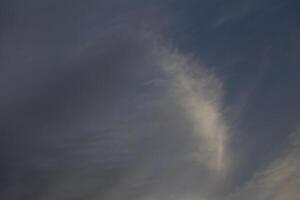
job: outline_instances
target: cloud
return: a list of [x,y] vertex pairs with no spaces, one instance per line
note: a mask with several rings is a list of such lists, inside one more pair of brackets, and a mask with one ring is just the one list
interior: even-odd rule
[[[35,199],[65,199],[69,198],[102,199],[110,200],[117,199],[125,199],[170,198],[198,194],[201,185],[201,192],[208,191],[201,196],[210,196],[221,183],[221,179],[226,174],[229,157],[227,142],[228,133],[227,125],[222,114],[222,85],[214,73],[209,71],[194,58],[186,54],[177,51],[157,41],[157,36],[144,30],[132,31],[127,26],[103,35],[87,45],[83,41],[83,47],[75,54],[60,61],[58,66],[44,65],[43,70],[31,69],[34,73],[22,74],[17,83],[12,78],[5,80],[14,86],[7,97],[10,105],[14,106],[16,110],[5,109],[7,115],[6,132],[1,143],[8,143],[3,148],[5,157],[9,157],[11,161],[3,167],[10,167],[7,176],[9,181],[0,197],[9,200],[22,198]],[[10,144],[12,135],[17,135],[20,139],[14,144]],[[19,94],[20,84],[27,95]],[[15,75],[15,71],[10,71],[10,75]],[[1,106],[8,105],[2,102]]]
[[[155,199],[182,199],[216,198],[222,190],[224,178],[229,175],[231,158],[228,142],[229,138],[229,125],[223,114],[223,92],[222,83],[213,72],[209,70],[196,59],[189,55],[180,52],[175,49],[153,41],[152,49],[151,60],[152,65],[158,68],[161,73],[157,78],[146,82],[161,92],[159,96],[150,96],[140,106],[141,111],[134,119],[134,128],[145,135],[150,134],[151,136],[148,140],[151,151],[143,154],[144,159],[128,173],[112,190],[105,195],[105,199],[110,200],[124,198],[129,198],[131,191],[141,191],[139,195],[131,198],[146,200]],[[142,120],[145,113],[156,113],[146,121]]]
[[199,156],[200,160],[206,164],[209,169],[217,173],[225,173],[229,161],[227,145],[228,133],[228,125],[224,119],[222,111],[223,109],[222,101],[223,93],[222,82],[210,71],[204,66],[199,63],[190,56],[181,54],[175,50],[163,48],[161,58],[160,58],[163,69],[167,76],[170,83],[169,93],[173,98],[177,100],[180,105],[183,109],[183,113],[178,113],[184,115],[191,123],[191,131],[195,134],[196,138],[199,142],[199,151],[196,156]]
[[273,161],[264,169],[256,173],[252,179],[246,183],[246,185],[242,187],[236,192],[227,199],[236,200],[242,199],[249,200],[255,199],[258,200],[265,200],[269,199],[276,200],[297,200],[299,197],[300,177],[299,173],[300,167],[300,130],[298,129],[290,138],[290,143],[286,149],[282,152],[280,156]]
[[[8,13],[2,40],[5,41],[1,48],[1,61],[5,66],[1,71],[1,98],[0,103],[2,120],[1,124],[1,187],[0,198],[6,200],[31,199],[44,199],[130,200],[134,199],[143,200],[224,200],[224,193],[231,193],[230,199],[292,199],[296,196],[299,183],[296,174],[299,168],[299,135],[296,143],[288,147],[287,151],[232,195],[230,181],[235,178],[234,147],[231,143],[235,131],[225,110],[228,109],[224,99],[227,87],[219,77],[196,57],[165,43],[165,26],[170,18],[165,16],[180,13],[164,13],[163,5],[172,5],[167,2],[162,4],[158,1],[148,4],[135,1],[125,3],[119,0],[109,1],[90,0],[83,8],[81,0],[71,5],[65,2],[55,1],[42,4],[35,0],[30,4],[19,6],[14,14]],[[216,17],[216,27],[245,17],[260,7],[260,2],[243,1],[236,6],[230,5]],[[16,3],[10,1],[5,4],[8,10],[14,10]],[[11,18],[18,20],[10,24]]]

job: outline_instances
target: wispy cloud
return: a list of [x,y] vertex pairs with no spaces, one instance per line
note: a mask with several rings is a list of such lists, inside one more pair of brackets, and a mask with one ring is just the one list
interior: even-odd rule
[[228,198],[229,199],[240,200],[238,199],[251,200],[255,199],[258,200],[264,200],[268,199],[277,200],[296,200],[299,198],[300,178],[300,173],[299,175],[300,167],[300,130],[298,129],[292,136],[290,139],[290,143],[288,146],[280,156],[272,162],[264,169],[256,173],[252,179],[243,187],[242,187],[235,193]]
[[[216,198],[223,186],[223,180],[229,174],[231,157],[230,148],[228,144],[230,127],[223,114],[223,84],[212,71],[210,71],[195,58],[187,54],[178,51],[171,47],[154,42],[147,48],[152,48],[147,65],[154,67],[160,72],[160,76],[146,82],[148,87],[152,86],[161,91],[159,95],[154,96],[148,95],[146,99],[138,105],[139,109],[129,126],[136,131],[144,134],[137,137],[148,137],[151,152],[143,152],[143,160],[136,165],[109,191],[104,196],[105,200],[126,199],[132,195],[137,199],[145,200],[160,199],[182,199]],[[152,118],[150,113],[155,113]],[[148,116],[146,121],[144,115]]]
[[175,50],[164,48],[161,53],[161,64],[170,82],[169,92],[172,97],[177,100],[182,107],[185,113],[177,113],[184,115],[191,123],[191,131],[195,134],[195,138],[199,141],[199,151],[195,155],[211,170],[217,173],[225,173],[229,160],[227,144],[228,134],[228,126],[224,119],[222,111],[222,98],[223,94],[222,83],[214,74],[190,56],[181,54]]

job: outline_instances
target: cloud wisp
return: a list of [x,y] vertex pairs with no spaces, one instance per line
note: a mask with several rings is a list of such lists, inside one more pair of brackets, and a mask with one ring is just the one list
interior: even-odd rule
[[169,92],[172,97],[177,100],[180,105],[183,109],[183,113],[191,123],[191,129],[199,143],[199,152],[197,153],[201,161],[205,163],[209,169],[217,173],[221,174],[226,172],[227,167],[229,160],[227,145],[228,133],[228,127],[222,115],[222,98],[223,92],[222,87],[222,83],[213,73],[209,71],[203,66],[188,56],[183,55],[178,52],[164,48],[162,51],[162,56],[161,60],[163,69],[167,76],[170,83],[170,87]]
[[159,73],[145,81],[147,87],[154,87],[157,94],[151,94],[151,90],[143,93],[147,96],[138,101],[134,116],[127,121],[127,128],[122,130],[127,135],[131,131],[137,133],[133,136],[144,145],[139,144],[136,150],[141,152],[143,158],[128,171],[117,184],[104,194],[97,196],[109,200],[133,198],[145,200],[156,199],[172,199],[217,198],[222,192],[225,178],[230,174],[231,155],[229,145],[230,127],[224,116],[223,93],[222,81],[211,71],[190,55],[182,53],[174,49],[161,44],[154,39],[148,48],[153,50],[147,52],[148,62],[146,66],[154,67]]
[[266,167],[266,168],[259,171],[254,175],[252,179],[247,182],[244,186],[240,188],[233,194],[227,199],[236,200],[244,199],[247,200],[257,199],[258,200],[266,200],[270,199],[275,200],[295,200],[299,198],[300,177],[299,173],[300,169],[300,130],[298,129],[295,133],[291,135],[290,139],[290,143],[279,156]]
[[[211,71],[210,71],[196,59],[189,55],[180,52],[172,48],[160,45],[154,42],[153,52],[151,61],[154,66],[158,67],[161,72],[161,77],[148,83],[164,89],[159,98],[152,99],[148,99],[143,104],[153,101],[150,110],[157,113],[158,119],[151,119],[145,123],[155,124],[159,129],[151,127],[147,131],[152,132],[162,145],[162,150],[158,152],[160,156],[148,157],[127,176],[122,183],[115,188],[117,192],[108,195],[106,199],[117,199],[127,194],[133,183],[138,182],[142,185],[147,185],[149,181],[150,177],[155,177],[154,181],[157,186],[151,185],[145,188],[142,186],[139,190],[144,191],[139,198],[144,200],[153,199],[197,199],[202,198],[206,199],[217,198],[222,192],[224,185],[224,181],[230,173],[231,156],[230,154],[229,139],[230,135],[229,131],[230,127],[224,116],[223,93],[222,81]],[[143,124],[140,117],[134,122],[137,124]],[[165,148],[170,149],[165,152]]]

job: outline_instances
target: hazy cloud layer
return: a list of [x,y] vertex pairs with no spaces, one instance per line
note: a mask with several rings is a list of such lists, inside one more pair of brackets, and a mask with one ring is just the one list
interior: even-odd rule
[[7,200],[31,199],[36,200],[84,199],[89,200],[180,200],[248,200],[253,199],[298,200],[300,162],[299,155],[299,130],[294,131],[299,124],[299,60],[297,44],[299,37],[297,4],[292,1],[284,3],[275,0],[255,1],[246,0],[225,2],[215,1],[137,1],[105,0],[70,1],[64,0],[23,2],[12,0],[3,0],[1,4],[2,13],[0,17],[0,65],[0,199]]

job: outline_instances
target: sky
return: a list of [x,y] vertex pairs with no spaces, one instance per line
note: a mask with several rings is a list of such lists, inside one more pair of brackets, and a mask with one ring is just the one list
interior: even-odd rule
[[0,200],[234,200],[299,200],[300,176],[300,26],[299,2],[295,0],[209,0],[155,0],[151,1],[141,0],[0,0]]

